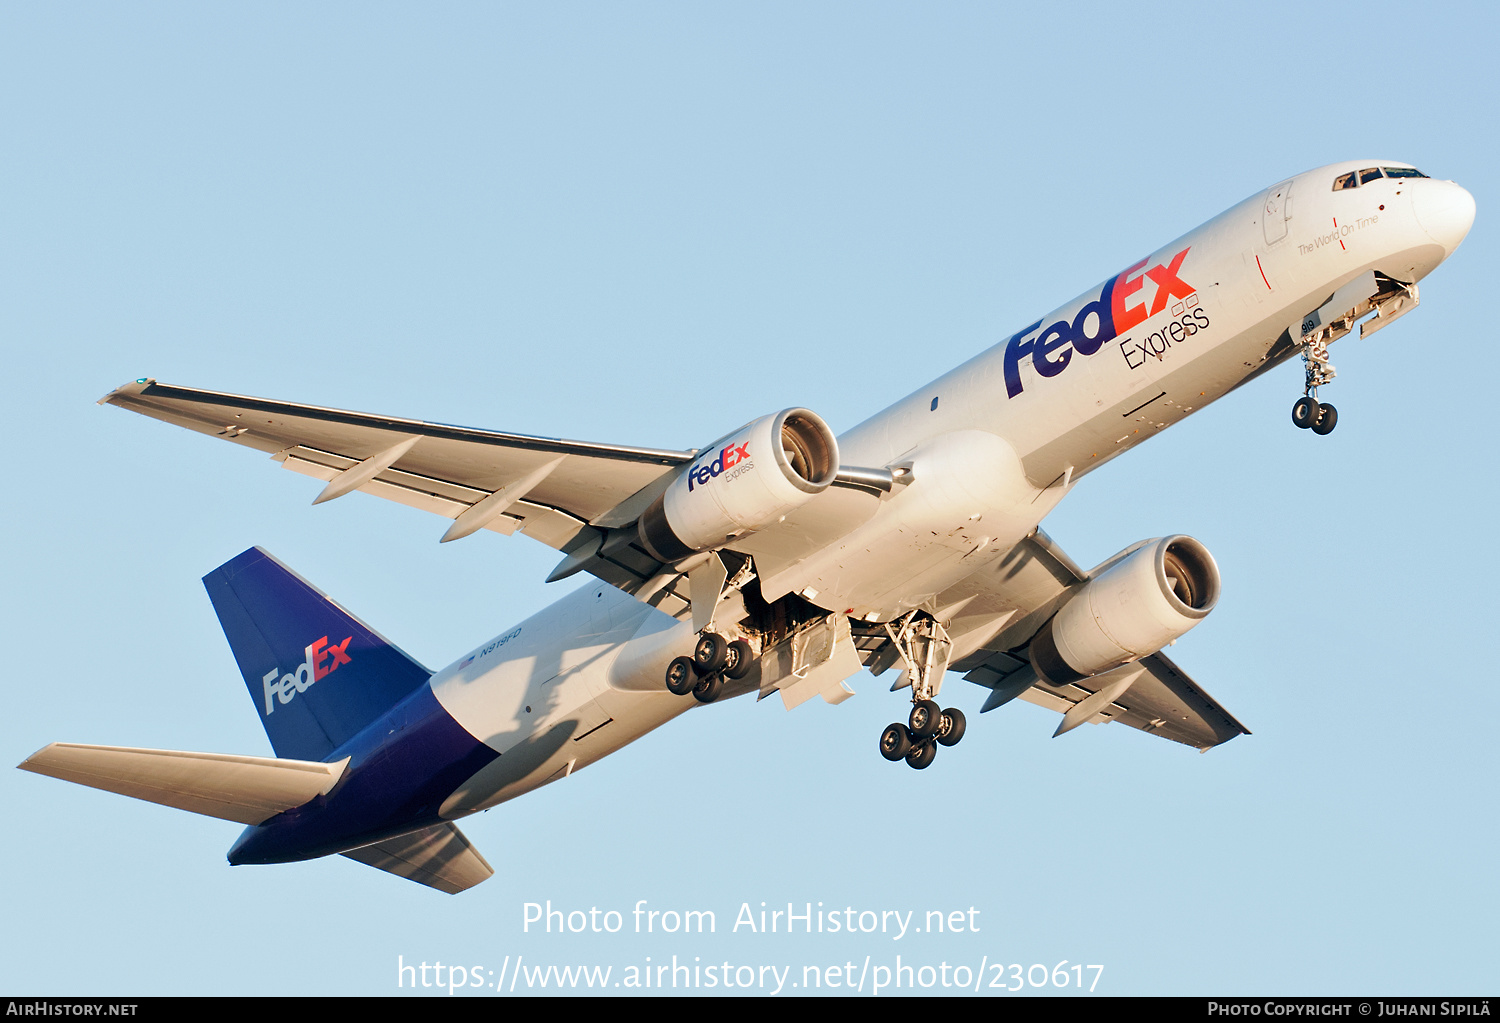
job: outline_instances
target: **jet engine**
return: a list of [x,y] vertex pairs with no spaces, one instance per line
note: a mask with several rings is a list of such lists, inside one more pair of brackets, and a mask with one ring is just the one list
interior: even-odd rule
[[1156,652],[1186,633],[1214,608],[1220,592],[1220,575],[1211,554],[1200,542],[1182,534],[1138,544],[1103,564],[1040,630],[1030,645],[1031,662],[1040,677],[1057,686],[1103,672]]
[[766,528],[828,488],[837,474],[839,463],[837,440],[822,418],[807,409],[794,408],[758,419],[704,448],[640,517],[637,529],[643,546],[662,563],[676,563],[692,553],[719,548],[741,536]]

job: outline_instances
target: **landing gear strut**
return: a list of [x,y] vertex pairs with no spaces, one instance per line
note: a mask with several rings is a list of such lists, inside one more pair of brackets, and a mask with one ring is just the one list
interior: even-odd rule
[[943,626],[929,616],[914,612],[884,627],[906,667],[894,688],[911,687],[913,704],[907,724],[893,723],[882,732],[879,745],[881,755],[892,762],[904,759],[913,769],[924,769],[932,763],[938,745],[953,746],[963,737],[966,722],[961,710],[941,708],[936,700],[948,662],[951,642]]
[[1305,377],[1304,396],[1293,405],[1292,422],[1299,428],[1307,428],[1320,435],[1331,433],[1337,422],[1337,411],[1332,404],[1320,403],[1317,399],[1318,388],[1332,381],[1336,375],[1335,369],[1328,359],[1328,340],[1321,331],[1305,343],[1302,354],[1305,365]]

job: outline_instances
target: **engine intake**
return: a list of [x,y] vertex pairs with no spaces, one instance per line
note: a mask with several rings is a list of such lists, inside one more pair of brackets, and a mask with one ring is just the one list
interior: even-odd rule
[[837,474],[839,462],[837,440],[822,418],[807,409],[794,408],[758,419],[704,448],[639,518],[638,533],[643,546],[662,563],[672,564],[696,552],[719,548],[741,536],[766,528],[829,487]]
[[1188,536],[1176,535],[1143,543],[1128,549],[1094,570],[1088,582],[1063,605],[1030,643],[1031,663],[1042,680],[1058,686],[1095,675],[1156,652],[1191,629],[1215,607],[1220,591],[1220,575],[1212,556],[1200,542]]

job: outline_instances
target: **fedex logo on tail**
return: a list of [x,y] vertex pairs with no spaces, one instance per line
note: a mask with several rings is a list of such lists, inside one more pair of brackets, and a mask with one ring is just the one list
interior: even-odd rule
[[280,668],[275,668],[263,675],[263,683],[265,707],[264,716],[269,716],[274,711],[275,703],[273,697],[282,704],[289,704],[298,693],[304,692],[312,685],[351,660],[348,649],[352,636],[337,644],[329,644],[329,637],[325,636],[305,648],[305,661],[291,672],[282,675]]
[[[1029,356],[1038,374],[1045,378],[1054,377],[1067,368],[1076,353],[1082,356],[1094,355],[1104,345],[1164,310],[1171,298],[1187,299],[1197,291],[1178,276],[1190,247],[1180,251],[1166,264],[1159,264],[1143,272],[1149,257],[1144,258],[1104,284],[1098,299],[1084,305],[1072,320],[1061,320],[1043,328],[1040,320],[1008,339],[1004,360],[1004,376],[1008,398],[1013,398],[1024,390],[1019,370],[1023,359]],[[1142,292],[1148,280],[1154,285],[1149,306]],[[1196,327],[1207,327],[1207,317],[1200,314]]]

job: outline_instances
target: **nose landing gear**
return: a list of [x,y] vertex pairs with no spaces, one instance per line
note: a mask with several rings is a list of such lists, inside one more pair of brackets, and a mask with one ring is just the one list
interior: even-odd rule
[[1292,421],[1298,428],[1311,429],[1315,434],[1324,435],[1331,433],[1337,422],[1337,410],[1330,404],[1317,401],[1318,388],[1332,381],[1336,375],[1335,367],[1328,361],[1328,346],[1331,332],[1325,328],[1318,331],[1305,339],[1302,354],[1305,366],[1304,396],[1295,403],[1292,410]]
[[1360,327],[1360,338],[1368,337],[1417,306],[1420,294],[1416,285],[1395,279],[1377,270],[1371,270],[1344,284],[1322,305],[1289,328],[1292,342],[1301,346],[1306,372],[1304,396],[1293,408],[1293,423],[1323,436],[1333,431],[1338,415],[1332,406],[1318,402],[1318,388],[1331,382],[1337,373],[1328,359],[1328,345],[1350,333],[1356,322],[1373,313]]

